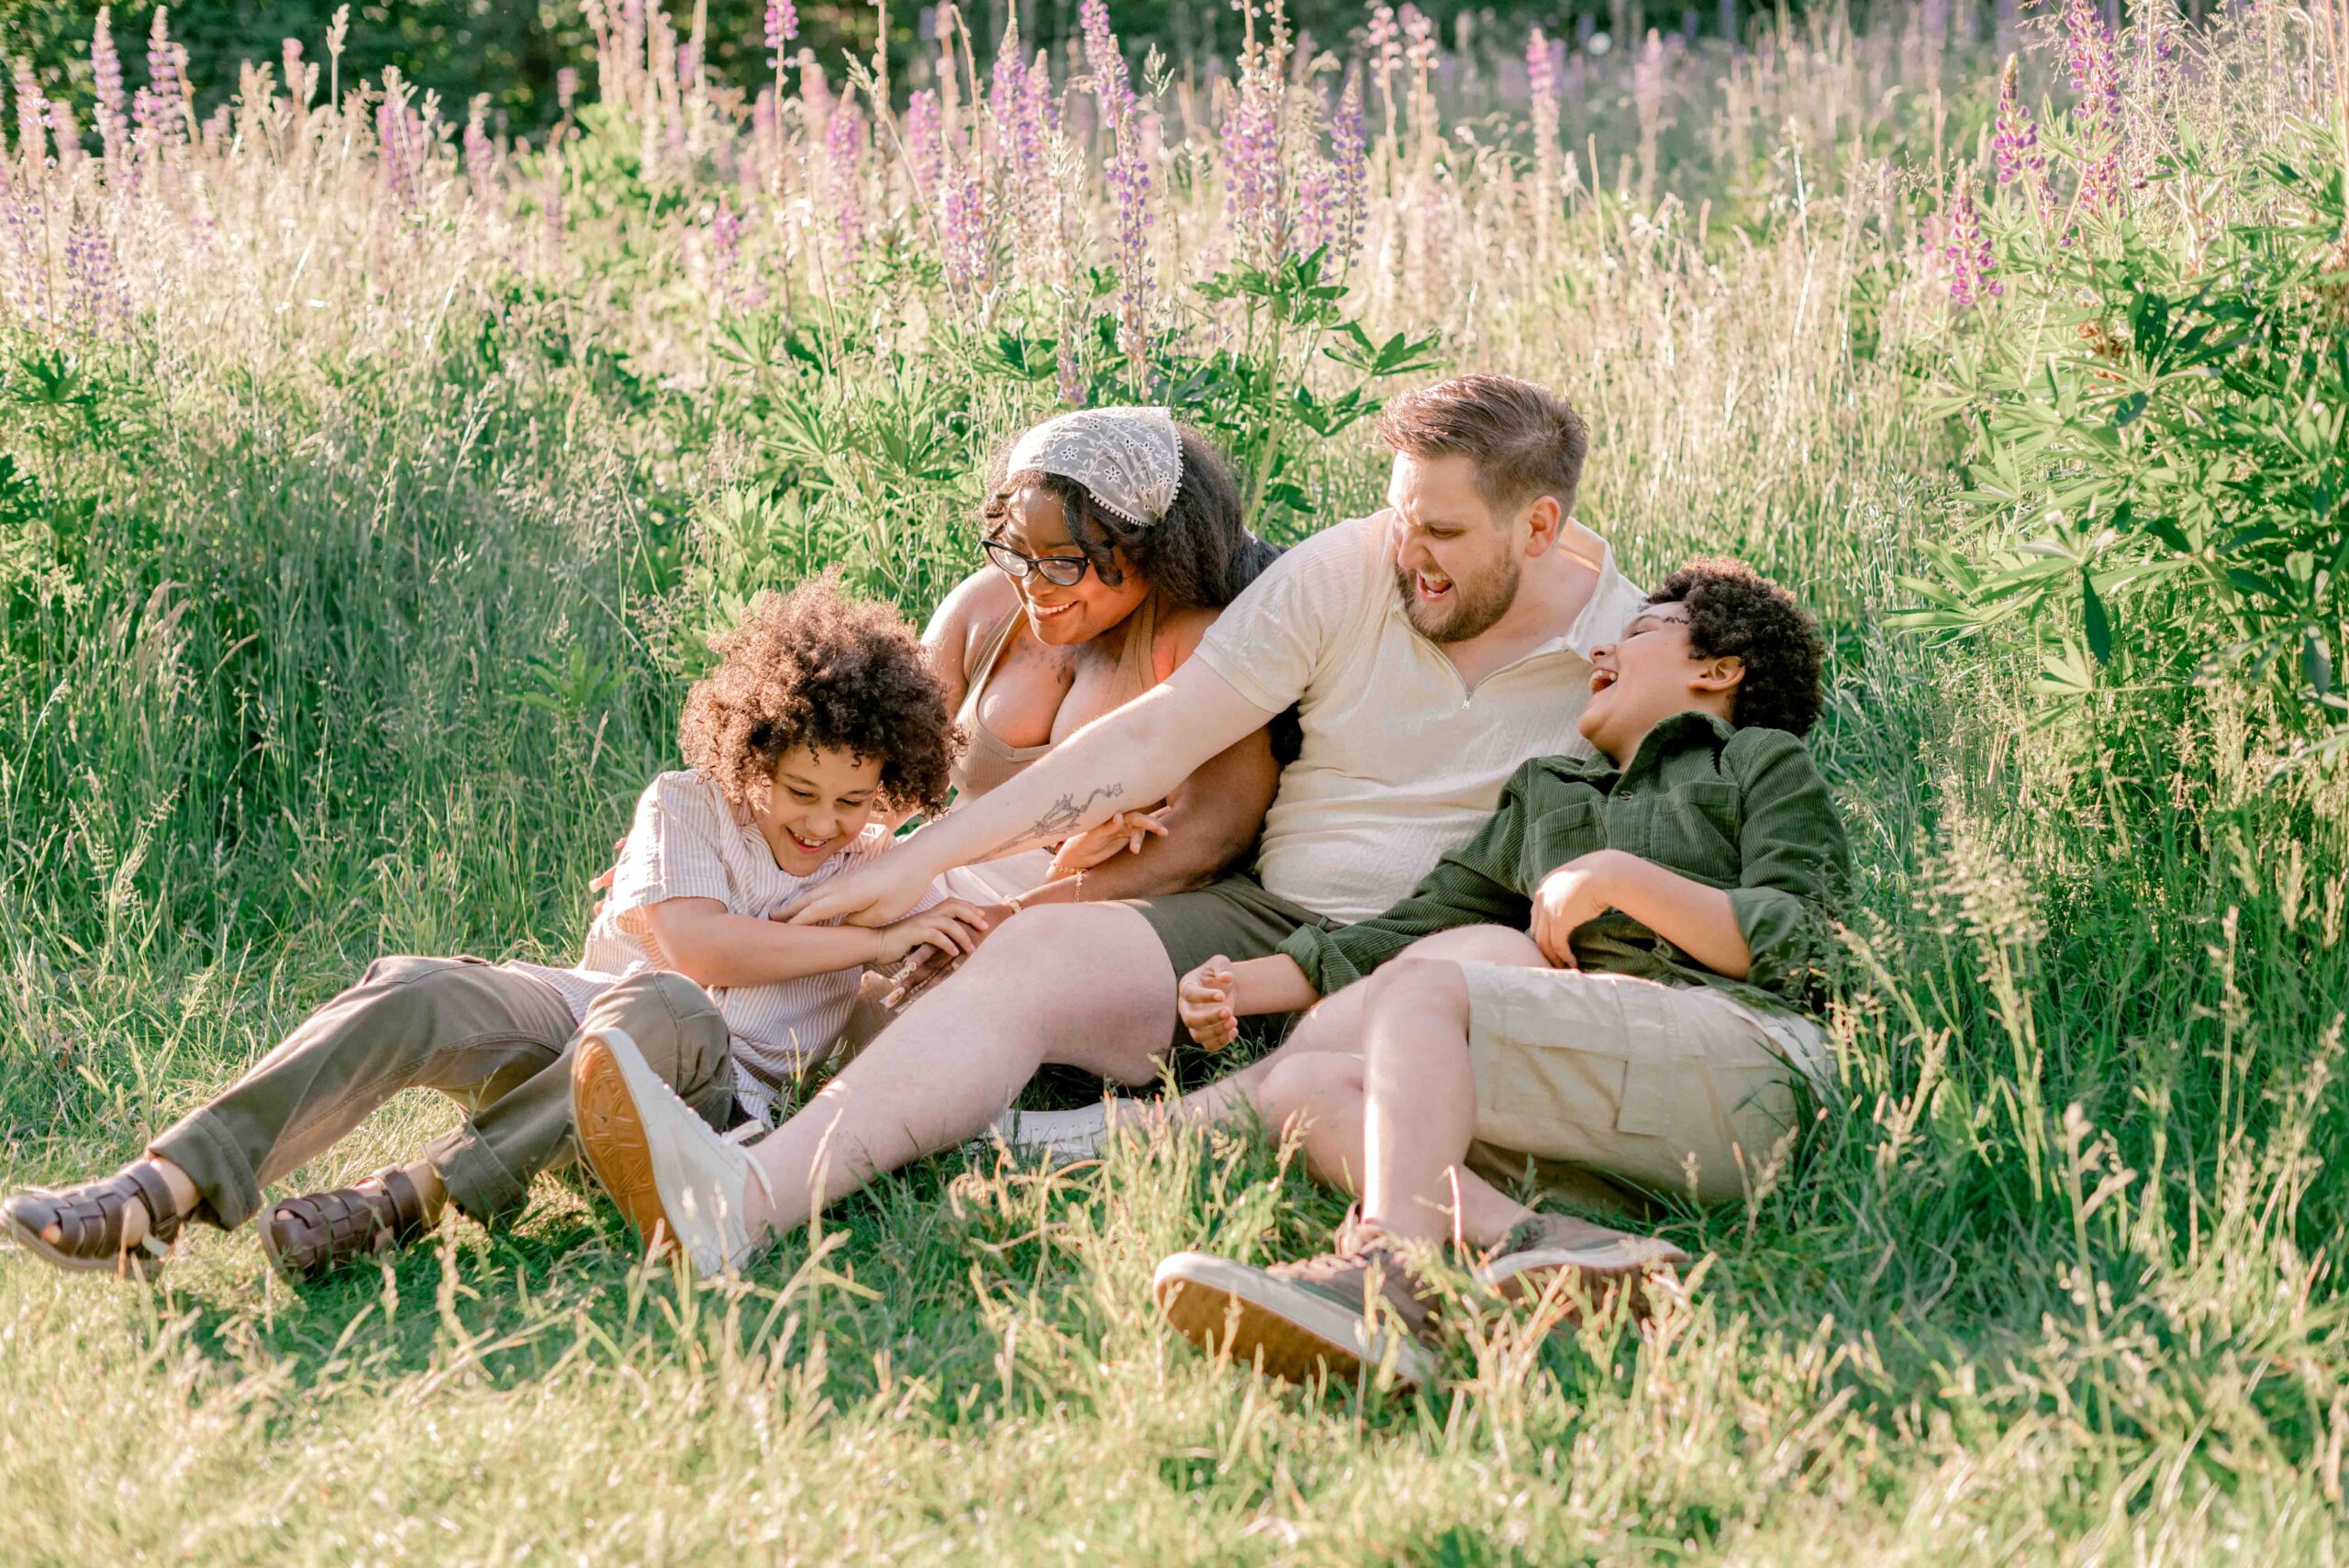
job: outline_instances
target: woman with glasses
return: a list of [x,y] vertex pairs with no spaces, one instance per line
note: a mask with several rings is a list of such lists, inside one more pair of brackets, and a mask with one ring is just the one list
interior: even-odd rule
[[[1078,728],[1163,682],[1191,652],[1218,613],[1279,552],[1246,530],[1238,486],[1219,453],[1159,407],[1088,409],[1059,416],[1028,431],[997,461],[980,515],[985,564],[950,594],[924,633],[968,741],[952,777],[958,798],[974,798],[1005,783]],[[1263,731],[1202,767],[1163,803],[1143,803],[1054,851],[1036,850],[949,873],[952,892],[978,903],[1002,905],[1149,896],[1205,884],[1254,841],[1279,772]]]

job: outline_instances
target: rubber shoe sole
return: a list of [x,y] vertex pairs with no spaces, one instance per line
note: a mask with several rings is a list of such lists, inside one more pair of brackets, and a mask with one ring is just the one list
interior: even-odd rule
[[1153,1276],[1153,1296],[1169,1326],[1206,1354],[1229,1356],[1235,1365],[1255,1365],[1266,1373],[1300,1385],[1321,1374],[1334,1381],[1353,1379],[1365,1368],[1390,1363],[1398,1386],[1414,1388],[1435,1375],[1435,1356],[1408,1335],[1374,1329],[1359,1312],[1255,1268],[1204,1253],[1184,1252],[1163,1260]]
[[1686,1252],[1664,1242],[1625,1240],[1582,1248],[1540,1248],[1507,1255],[1472,1272],[1473,1282],[1506,1302],[1521,1303],[1542,1299],[1560,1274],[1569,1273],[1586,1282],[1594,1308],[1620,1288],[1631,1291],[1632,1314],[1642,1315],[1646,1309],[1644,1284],[1647,1273],[1659,1266],[1684,1266],[1688,1261]]
[[651,1147],[624,1067],[605,1038],[592,1034],[580,1042],[573,1065],[573,1098],[578,1140],[584,1154],[601,1186],[644,1241],[647,1257],[665,1258],[676,1248],[675,1233],[662,1203]]

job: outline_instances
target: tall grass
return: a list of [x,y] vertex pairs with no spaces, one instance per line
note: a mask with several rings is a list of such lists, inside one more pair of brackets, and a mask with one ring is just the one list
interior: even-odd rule
[[[1953,642],[1886,625],[1966,518],[1940,370],[1970,326],[1926,228],[1961,165],[1985,172],[1997,64],[1925,6],[1868,35],[1824,18],[1726,46],[1567,50],[1536,105],[1517,43],[1360,62],[1360,159],[1340,129],[1346,74],[1266,50],[1235,82],[1179,71],[1119,117],[1093,61],[1047,61],[1044,101],[991,97],[991,67],[882,114],[837,60],[740,93],[678,69],[674,33],[612,12],[589,93],[549,144],[497,147],[400,87],[257,71],[217,127],[126,105],[122,136],[15,136],[0,219],[0,1180],[90,1174],[218,1086],[379,951],[566,956],[628,799],[672,755],[675,706],[706,631],[755,589],[829,564],[918,616],[974,559],[969,520],[989,449],[1066,395],[1170,397],[1248,454],[1260,526],[1281,538],[1375,504],[1384,473],[1357,417],[1430,358],[1530,373],[1574,396],[1596,431],[1581,511],[1648,578],[1695,550],[1734,550],[1798,586],[1831,631],[1834,699],[1819,738],[1860,859],[1836,1093],[1738,1211],[1667,1210],[1663,1228],[1704,1262],[1645,1332],[1609,1318],[1551,1339],[1509,1319],[1469,1336],[1430,1396],[1286,1392],[1200,1361],[1157,1329],[1145,1284],[1158,1255],[1192,1244],[1276,1257],[1326,1228],[1334,1206],[1258,1137],[1168,1139],[1057,1175],[944,1157],[863,1195],[735,1282],[693,1284],[632,1265],[625,1229],[575,1182],[553,1181],[515,1233],[452,1226],[435,1246],[294,1295],[243,1238],[198,1240],[151,1292],[0,1263],[0,1459],[14,1557],[483,1561],[534,1556],[1514,1562],[2337,1559],[2349,1388],[2336,1252],[2349,785],[2336,766],[2289,770],[2257,691],[2221,682],[2083,729],[2035,693],[2040,639],[2011,623]],[[2295,114],[2321,129],[2341,62],[2312,19],[2266,6],[2191,42],[2174,121],[2250,156]],[[452,1113],[413,1096],[298,1180],[340,1180],[405,1151]],[[2026,79],[2067,95],[2057,59],[2026,54]]]

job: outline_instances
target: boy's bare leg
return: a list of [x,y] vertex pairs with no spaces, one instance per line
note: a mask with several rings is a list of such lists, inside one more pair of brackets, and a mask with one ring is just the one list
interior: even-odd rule
[[[1260,1088],[1258,1102],[1268,1126],[1298,1139],[1311,1173],[1320,1181],[1359,1197],[1365,1188],[1365,1133],[1368,1113],[1364,1057],[1327,1052],[1292,1059]],[[1451,1235],[1451,1210],[1456,1184],[1459,1238],[1470,1248],[1482,1251],[1497,1247],[1515,1226],[1534,1212],[1511,1199],[1466,1167],[1454,1162],[1445,1173],[1442,1184],[1442,1234]],[[1467,1064],[1464,1033],[1458,1061],[1464,1071]],[[1474,1086],[1469,1086],[1472,1124]]]
[[808,1222],[811,1213],[861,1187],[874,1175],[982,1132],[1044,1062],[1074,1065],[1115,1082],[1139,1085],[1152,1080],[1175,1024],[1174,974],[1163,947],[1142,915],[1120,904],[1045,906],[1025,910],[994,932],[956,974],[914,1002],[796,1115],[748,1151],[771,1184],[772,1204],[751,1217],[754,1234],[768,1234]]
[[[1270,1076],[1298,1058],[1319,1052],[1360,1056],[1365,1019],[1363,1012],[1369,982],[1347,987],[1313,1007],[1276,1049],[1255,1062],[1180,1098],[1163,1109],[1146,1109],[1137,1113],[1145,1125],[1203,1126],[1219,1124],[1249,1106],[1271,1126],[1280,1123],[1260,1096]],[[1545,968],[1549,962],[1525,932],[1499,926],[1470,926],[1437,933],[1413,943],[1395,962],[1417,958],[1438,958]]]

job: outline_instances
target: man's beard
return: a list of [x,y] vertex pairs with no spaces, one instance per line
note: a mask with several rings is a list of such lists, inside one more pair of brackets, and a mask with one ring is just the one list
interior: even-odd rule
[[1511,606],[1521,581],[1521,565],[1512,558],[1500,569],[1476,580],[1454,578],[1449,601],[1432,606],[1419,598],[1416,589],[1417,572],[1397,566],[1396,573],[1397,586],[1411,625],[1431,641],[1441,645],[1465,641],[1481,634],[1497,623]]

